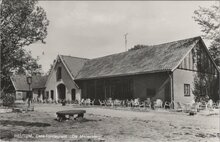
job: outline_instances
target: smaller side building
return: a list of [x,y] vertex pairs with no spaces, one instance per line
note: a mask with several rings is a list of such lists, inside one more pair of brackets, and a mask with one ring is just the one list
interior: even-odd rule
[[[21,100],[26,100],[27,96],[27,94],[29,91],[29,85],[27,83],[27,76],[25,75],[13,75],[12,77],[11,75],[11,80],[13,87],[13,91],[15,94],[17,100],[23,99]],[[32,76],[32,84],[30,85],[30,89],[32,93],[32,96],[33,100],[42,100],[47,98],[47,96],[45,94],[45,84],[47,80],[47,76],[35,75],[37,76]]]

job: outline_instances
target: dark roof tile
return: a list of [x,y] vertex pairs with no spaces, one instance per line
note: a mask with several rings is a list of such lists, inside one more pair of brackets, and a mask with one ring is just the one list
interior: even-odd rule
[[[11,75],[11,80],[16,90],[28,91],[29,89],[29,85],[28,85],[26,80],[27,76],[23,75],[13,75],[12,77]],[[32,80],[31,89],[34,88],[32,89],[37,88],[45,88],[45,84],[47,80],[47,76],[42,76],[38,75],[36,76],[32,76]]]
[[80,71],[76,78],[77,79],[85,79],[105,77],[116,76],[127,75],[152,72],[167,71],[171,70],[177,66],[183,58],[197,43],[202,37],[195,37],[187,39],[171,42],[158,45],[148,46],[141,48],[107,56],[88,60]]
[[74,78],[82,68],[84,65],[87,60],[88,62],[88,59],[76,57],[61,55],[60,56],[66,65],[68,69],[71,73],[73,76]]

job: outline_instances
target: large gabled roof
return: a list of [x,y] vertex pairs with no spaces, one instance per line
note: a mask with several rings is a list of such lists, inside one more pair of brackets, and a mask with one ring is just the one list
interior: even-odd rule
[[[16,91],[17,90],[24,91],[28,91],[29,89],[29,85],[27,83],[27,76],[25,75],[13,75],[12,77],[11,75],[11,80],[13,85]],[[35,75],[37,76],[32,76],[32,84],[30,86],[31,89],[38,88],[45,88],[45,84],[47,80],[47,76]]]
[[88,62],[88,59],[84,58],[75,57],[63,55],[59,55],[62,60],[66,66],[73,77],[75,77],[82,68],[84,65],[87,60]]
[[198,42],[198,41],[202,40],[200,36],[192,38],[171,42],[158,45],[148,46],[134,50],[132,50],[125,52],[111,55],[94,59],[88,60],[80,71],[75,80],[89,79],[96,78],[108,77],[119,76],[139,74],[156,72],[173,71],[190,51]]

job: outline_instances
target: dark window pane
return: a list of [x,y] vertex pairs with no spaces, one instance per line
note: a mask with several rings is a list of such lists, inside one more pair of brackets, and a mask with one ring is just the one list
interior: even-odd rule
[[61,79],[62,77],[61,70],[62,72],[61,67],[58,67],[57,72],[57,81]]
[[190,84],[184,84],[184,96],[190,96]]

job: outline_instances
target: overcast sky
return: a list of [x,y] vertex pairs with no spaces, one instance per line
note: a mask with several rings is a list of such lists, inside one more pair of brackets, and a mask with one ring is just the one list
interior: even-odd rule
[[48,35],[46,39],[46,44],[37,43],[27,47],[32,53],[34,57],[39,56],[40,58],[39,64],[42,64],[43,71],[47,72],[54,59],[59,55],[57,54],[88,58],[94,58],[116,53],[125,51],[125,45],[124,34],[128,33],[127,40],[128,38],[128,48],[130,48],[137,44],[153,45],[201,35],[200,28],[197,23],[192,19],[193,11],[199,8],[199,6],[208,7],[217,2],[211,1],[155,1],[157,2],[149,1],[137,1],[139,2],[131,1],[102,1],[104,2],[92,1],[88,2],[84,1],[40,1],[38,4],[44,8],[50,21],[50,24],[48,28]]

